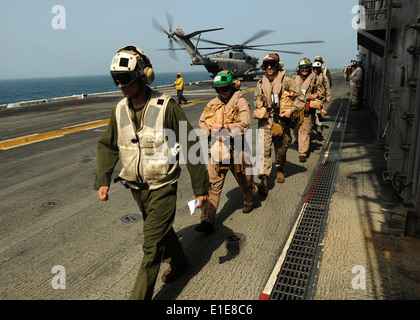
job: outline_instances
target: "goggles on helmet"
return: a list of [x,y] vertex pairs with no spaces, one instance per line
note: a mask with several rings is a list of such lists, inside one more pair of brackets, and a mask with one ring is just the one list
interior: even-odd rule
[[128,86],[134,83],[137,79],[141,78],[144,74],[143,68],[144,68],[143,62],[139,54],[135,52],[131,45],[129,46],[118,50],[111,63],[110,70],[111,75],[115,85],[117,86],[120,85],[124,87]]
[[267,60],[263,62],[263,66],[266,68],[271,67],[273,68],[278,66],[279,62],[275,60]]
[[229,92],[232,88],[229,84],[228,86],[216,87],[215,86],[215,90],[217,93],[221,93],[225,94]]
[[121,84],[122,88],[128,86],[132,84],[138,79],[140,78],[141,74],[141,70],[135,70],[137,71],[125,72],[115,72],[111,71],[111,75],[115,85],[117,86]]
[[311,67],[309,66],[299,66],[299,70],[302,71],[310,71],[311,69]]

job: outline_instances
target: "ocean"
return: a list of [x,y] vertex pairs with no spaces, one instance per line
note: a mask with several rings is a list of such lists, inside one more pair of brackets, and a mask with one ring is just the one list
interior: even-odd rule
[[[89,76],[51,78],[25,79],[0,80],[0,105],[7,105],[19,102],[45,99],[49,100],[53,98],[64,97],[75,95],[99,93],[116,91],[120,91],[114,84],[110,75]],[[211,80],[208,71],[202,71],[200,72],[182,72],[185,83]],[[172,84],[176,79],[176,72],[169,73],[157,73],[152,87]],[[330,71],[332,72],[340,69],[331,68]],[[285,70],[291,72],[295,70]]]
[[[119,91],[119,88],[115,86],[110,75],[105,75],[91,76],[69,77],[49,78],[27,79],[0,80],[0,105],[9,104],[20,102],[44,99],[49,100],[53,98],[70,96],[74,95],[100,93],[104,92]],[[157,73],[152,87],[172,84],[177,79],[176,72],[171,73]],[[182,72],[185,83],[200,81],[211,80],[207,71],[201,72]]]

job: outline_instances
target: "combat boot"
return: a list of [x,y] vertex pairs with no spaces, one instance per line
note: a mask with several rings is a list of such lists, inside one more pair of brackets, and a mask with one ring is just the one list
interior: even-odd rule
[[248,204],[244,204],[243,211],[243,213],[247,213],[245,214],[250,213],[253,209],[253,204],[249,205]]
[[214,232],[214,229],[213,224],[211,224],[205,221],[203,221],[195,227],[194,230],[200,232],[207,234],[210,234]]
[[279,183],[284,183],[285,179],[284,172],[283,174],[282,170],[278,170],[277,173],[276,182]]
[[318,132],[316,133],[322,135],[322,126],[317,126],[316,131]]
[[164,272],[161,277],[162,282],[167,283],[173,282],[174,280],[178,278],[180,274],[181,274],[185,271],[186,267],[185,265],[184,267],[176,269],[170,267],[164,271]]
[[262,175],[260,178],[261,181],[259,185],[258,186],[258,192],[264,196],[267,196],[268,194],[268,177],[266,175]]

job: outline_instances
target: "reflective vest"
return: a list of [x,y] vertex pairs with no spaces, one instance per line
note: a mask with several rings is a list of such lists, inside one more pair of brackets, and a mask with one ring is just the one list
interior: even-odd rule
[[[157,189],[171,183],[176,182],[180,174],[179,164],[177,158],[179,150],[179,144],[176,140],[173,131],[164,129],[165,115],[166,108],[171,97],[160,93],[156,91],[152,91],[151,96],[145,106],[141,120],[141,125],[138,131],[135,130],[136,127],[131,118],[131,113],[127,99],[122,99],[116,108],[116,117],[118,132],[118,146],[120,154],[120,159],[122,163],[122,169],[119,175],[132,188],[137,189],[146,188],[152,190]],[[168,139],[173,144],[169,150]]]

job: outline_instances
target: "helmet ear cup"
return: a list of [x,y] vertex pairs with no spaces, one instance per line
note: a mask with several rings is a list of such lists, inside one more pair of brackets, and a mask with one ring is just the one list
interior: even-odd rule
[[239,90],[241,85],[241,82],[240,81],[236,79],[236,80],[233,81],[233,86],[235,90]]
[[154,82],[155,78],[154,71],[152,68],[152,65],[147,55],[139,47],[132,45],[128,45],[118,50],[117,52],[124,51],[134,52],[137,57],[138,63],[141,68],[142,68],[143,72],[143,81],[148,85]]
[[144,82],[148,85],[154,82],[155,78],[154,69],[153,71],[152,67],[146,67],[143,69],[144,75]]

